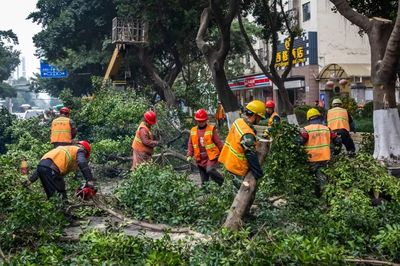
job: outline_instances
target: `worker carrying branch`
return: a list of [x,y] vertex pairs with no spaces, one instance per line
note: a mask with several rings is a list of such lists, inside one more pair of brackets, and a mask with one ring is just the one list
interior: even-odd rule
[[259,179],[264,175],[258,159],[256,151],[256,142],[257,144],[256,132],[253,126],[259,123],[262,118],[265,118],[265,104],[261,101],[255,100],[249,103],[248,103],[245,109],[245,118],[236,119],[232,125],[227,137],[219,158],[219,162],[221,162],[229,172],[240,178],[235,178],[234,183],[237,188],[239,188],[242,180],[249,170],[250,170],[256,179]]
[[222,185],[224,180],[223,176],[217,171],[218,158],[223,145],[216,130],[215,126],[207,124],[208,118],[207,112],[203,109],[199,109],[195,114],[195,120],[198,125],[191,129],[191,135],[188,142],[188,147],[187,156],[188,161],[195,160],[199,170],[201,178],[201,183],[203,186],[205,182],[209,181],[210,177],[219,185]]

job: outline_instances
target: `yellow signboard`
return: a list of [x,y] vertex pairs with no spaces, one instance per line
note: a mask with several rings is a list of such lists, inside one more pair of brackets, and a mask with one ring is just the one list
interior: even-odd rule
[[[284,44],[285,50],[277,52],[276,57],[275,63],[275,67],[279,68],[280,67],[285,67],[289,65],[289,58],[290,38],[286,38]],[[304,51],[304,47],[302,46],[298,46],[300,47],[295,47],[292,49],[293,61],[293,65],[300,63],[305,63]]]

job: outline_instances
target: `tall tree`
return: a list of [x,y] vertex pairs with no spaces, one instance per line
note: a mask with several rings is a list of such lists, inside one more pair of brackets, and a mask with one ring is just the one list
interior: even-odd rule
[[34,42],[37,48],[37,55],[53,64],[65,68],[69,71],[69,77],[64,79],[44,79],[36,78],[36,85],[52,94],[57,96],[65,88],[71,88],[75,95],[85,94],[91,92],[91,76],[96,75],[103,76],[112,50],[110,39],[111,35],[112,20],[116,15],[116,9],[114,1],[102,0],[94,0],[90,1],[78,0],[64,0],[60,1],[46,0],[39,0],[37,3],[37,10],[31,13],[28,18],[42,26],[42,30],[33,37]]
[[13,97],[16,93],[14,89],[9,85],[3,82],[7,80],[10,76],[13,70],[18,66],[20,62],[19,57],[20,53],[14,49],[13,45],[18,45],[18,39],[16,35],[10,30],[6,31],[0,31],[0,98],[9,97]]
[[[374,113],[374,130],[375,144],[374,157],[378,159],[387,161],[400,159],[400,118],[396,107],[395,92],[395,87],[400,56],[400,8],[399,1],[366,1],[329,0],[334,4],[337,11],[348,20],[361,28],[364,33],[368,36],[371,49],[371,76],[374,89],[373,93]],[[394,6],[397,6],[397,14],[393,15]],[[386,18],[374,17],[368,17],[371,16],[386,16]],[[396,17],[394,23],[390,18],[394,16]]]
[[159,96],[163,99],[171,106],[176,105],[176,97],[172,88],[183,67],[199,59],[200,54],[193,41],[196,35],[196,26],[198,23],[197,19],[204,5],[202,1],[190,0],[172,0],[164,1],[161,6],[159,1],[151,0],[116,0],[120,17],[131,17],[149,22],[149,40],[148,45],[136,47],[130,55],[139,59],[140,65],[152,82],[152,84]]
[[[198,47],[202,52],[211,71],[213,79],[218,95],[231,123],[237,115],[237,111],[239,110],[239,104],[235,96],[229,87],[224,67],[225,66],[225,62],[231,47],[231,27],[233,19],[236,17],[239,7],[239,1],[237,0],[222,1],[218,0],[209,0],[209,5],[203,11],[200,20],[200,26],[197,34],[196,41]],[[213,26],[216,26],[218,33],[216,39],[213,39],[210,33]]]
[[[292,51],[295,37],[297,37],[302,33],[298,26],[291,23],[292,17],[285,11],[284,2],[281,0],[263,0],[247,1],[245,0],[242,5],[241,12],[239,12],[238,18],[241,31],[251,52],[252,56],[262,71],[278,88],[278,94],[280,102],[283,105],[281,110],[288,114],[293,114],[293,106],[290,101],[288,93],[284,86],[284,82],[291,70],[293,65],[293,61],[294,57],[292,52],[288,52],[288,65],[283,70],[279,70],[276,65],[277,63],[277,53],[279,41],[279,34],[285,33],[288,37],[289,43],[288,51]],[[242,13],[246,15],[250,11],[255,19],[255,22],[263,28],[262,33],[262,38],[266,43],[272,47],[271,60],[265,64],[263,62],[252,46],[252,42],[243,26]]]

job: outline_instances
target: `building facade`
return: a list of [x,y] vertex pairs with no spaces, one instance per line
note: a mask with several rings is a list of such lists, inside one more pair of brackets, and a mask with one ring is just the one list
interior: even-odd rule
[[[287,6],[288,11],[293,15],[295,21],[303,31],[302,36],[295,39],[292,52],[294,56],[294,65],[285,85],[292,103],[296,105],[306,104],[313,105],[317,100],[326,103],[334,96],[346,94],[354,97],[361,103],[372,99],[372,85],[370,79],[370,48],[367,36],[359,34],[360,29],[351,23],[338,13],[333,12],[333,4],[328,0],[289,0]],[[270,91],[273,90],[273,99],[277,98],[273,84],[260,88],[252,87],[252,84],[240,88],[232,86],[236,83],[234,78],[229,84],[242,102],[250,100],[249,96],[244,99],[239,97],[252,94],[254,99],[267,100],[271,95]],[[283,69],[288,62],[288,41],[287,36],[281,36],[281,42],[278,46],[276,65]],[[246,69],[241,79],[245,80],[250,77],[255,76],[263,78],[262,71],[249,55],[245,60]],[[266,65],[271,57],[270,49],[262,40],[258,40],[254,47]],[[269,93],[257,93],[261,89]],[[247,92],[253,90],[251,94]]]

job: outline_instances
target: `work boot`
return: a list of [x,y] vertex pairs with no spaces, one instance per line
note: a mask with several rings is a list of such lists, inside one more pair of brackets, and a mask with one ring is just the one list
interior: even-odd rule
[[347,155],[352,158],[356,156],[356,155],[355,151],[349,151],[348,150]]

